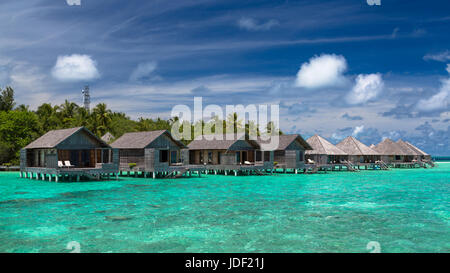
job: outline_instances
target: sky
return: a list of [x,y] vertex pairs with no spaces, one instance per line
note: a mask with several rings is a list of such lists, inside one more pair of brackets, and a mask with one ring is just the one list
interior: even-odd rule
[[[284,133],[301,133],[305,138],[318,133],[335,144],[350,134],[369,145],[387,138],[408,140],[434,155],[450,155],[450,1],[369,0],[335,1],[295,1],[173,0],[169,1],[107,0],[3,0],[0,5],[0,87],[11,86],[16,90],[16,103],[28,105],[33,109],[45,102],[60,104],[66,99],[82,104],[81,90],[86,83],[90,86],[92,104],[103,102],[114,111],[121,111],[132,117],[169,118],[173,107],[178,104],[193,105],[194,96],[202,96],[204,105],[251,104],[280,104],[280,127]],[[381,2],[370,6],[368,2]]]

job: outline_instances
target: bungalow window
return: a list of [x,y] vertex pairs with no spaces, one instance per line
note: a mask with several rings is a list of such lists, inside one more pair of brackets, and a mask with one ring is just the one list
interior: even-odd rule
[[168,150],[160,150],[160,162],[168,162],[168,159],[169,155]]
[[303,151],[299,151],[299,161],[304,161],[304,152]]
[[217,157],[218,155],[218,162],[216,163],[221,164],[221,154],[223,153],[219,152],[218,153]]
[[262,152],[260,151],[256,151],[256,161],[262,161]]
[[176,151],[171,151],[170,160],[171,164],[174,164],[178,162],[178,152]]
[[240,158],[240,152],[236,152],[236,162],[239,163],[240,163],[241,159]]
[[397,155],[395,157],[396,162],[397,161],[401,160],[401,156]]
[[264,154],[264,161],[270,161],[270,151],[265,151]]
[[208,152],[208,163],[212,163],[213,158],[213,154],[210,150],[210,152]]

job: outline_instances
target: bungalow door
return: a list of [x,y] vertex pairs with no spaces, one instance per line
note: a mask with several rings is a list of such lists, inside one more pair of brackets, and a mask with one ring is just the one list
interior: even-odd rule
[[70,163],[75,166],[79,166],[79,151],[75,150],[71,150],[70,153]]

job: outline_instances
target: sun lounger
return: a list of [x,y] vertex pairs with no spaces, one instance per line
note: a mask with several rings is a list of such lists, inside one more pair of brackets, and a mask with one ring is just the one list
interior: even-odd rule
[[315,162],[313,160],[309,159],[307,160],[308,164],[315,164]]
[[65,161],[64,164],[65,162],[65,167],[71,168],[69,167],[76,167],[69,162],[71,161]]
[[61,168],[65,167],[62,161],[58,161],[58,167]]
[[252,163],[248,161],[244,161],[244,165],[252,165]]

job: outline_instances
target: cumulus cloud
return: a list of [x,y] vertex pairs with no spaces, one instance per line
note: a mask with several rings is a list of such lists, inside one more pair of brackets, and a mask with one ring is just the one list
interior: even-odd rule
[[450,60],[450,51],[448,50],[446,50],[439,53],[433,54],[427,54],[422,58],[427,61],[429,61],[430,60],[442,62],[446,62]]
[[[427,99],[422,99],[417,103],[416,107],[419,111],[424,112],[431,112],[444,110],[448,110],[449,106],[450,92],[450,78],[445,78],[447,79],[442,80],[440,91],[436,94]],[[447,72],[450,73],[450,65],[447,65]]]
[[66,0],[66,2],[69,6],[73,6],[75,5],[80,6],[81,4],[81,0]]
[[309,88],[316,88],[339,85],[343,84],[345,81],[343,74],[347,68],[347,63],[344,57],[340,55],[331,54],[323,54],[320,56],[315,56],[310,59],[309,62],[303,63],[300,69],[297,74],[296,81],[296,86],[300,87]]
[[358,135],[364,131],[364,125],[360,125],[362,126],[356,126],[352,133],[352,136],[356,138]]
[[96,63],[90,56],[86,55],[72,54],[74,55],[60,56],[58,57],[55,65],[52,71],[52,76],[61,81],[82,81],[91,80],[101,77],[96,67]]
[[272,19],[264,23],[260,23],[256,20],[252,18],[243,17],[245,18],[241,18],[238,22],[239,27],[246,30],[253,31],[265,31],[269,30],[273,27],[279,25],[279,21]]
[[137,67],[132,73],[130,77],[130,80],[133,81],[139,81],[146,80],[150,79],[151,74],[155,71],[157,67],[157,63],[155,62],[145,62],[147,63],[142,63],[137,66]]
[[368,102],[376,98],[381,92],[383,88],[384,84],[381,75],[377,73],[378,74],[366,74],[368,75],[361,74],[357,76],[355,85],[352,89],[347,95],[346,99],[348,103],[354,105],[363,104]]

